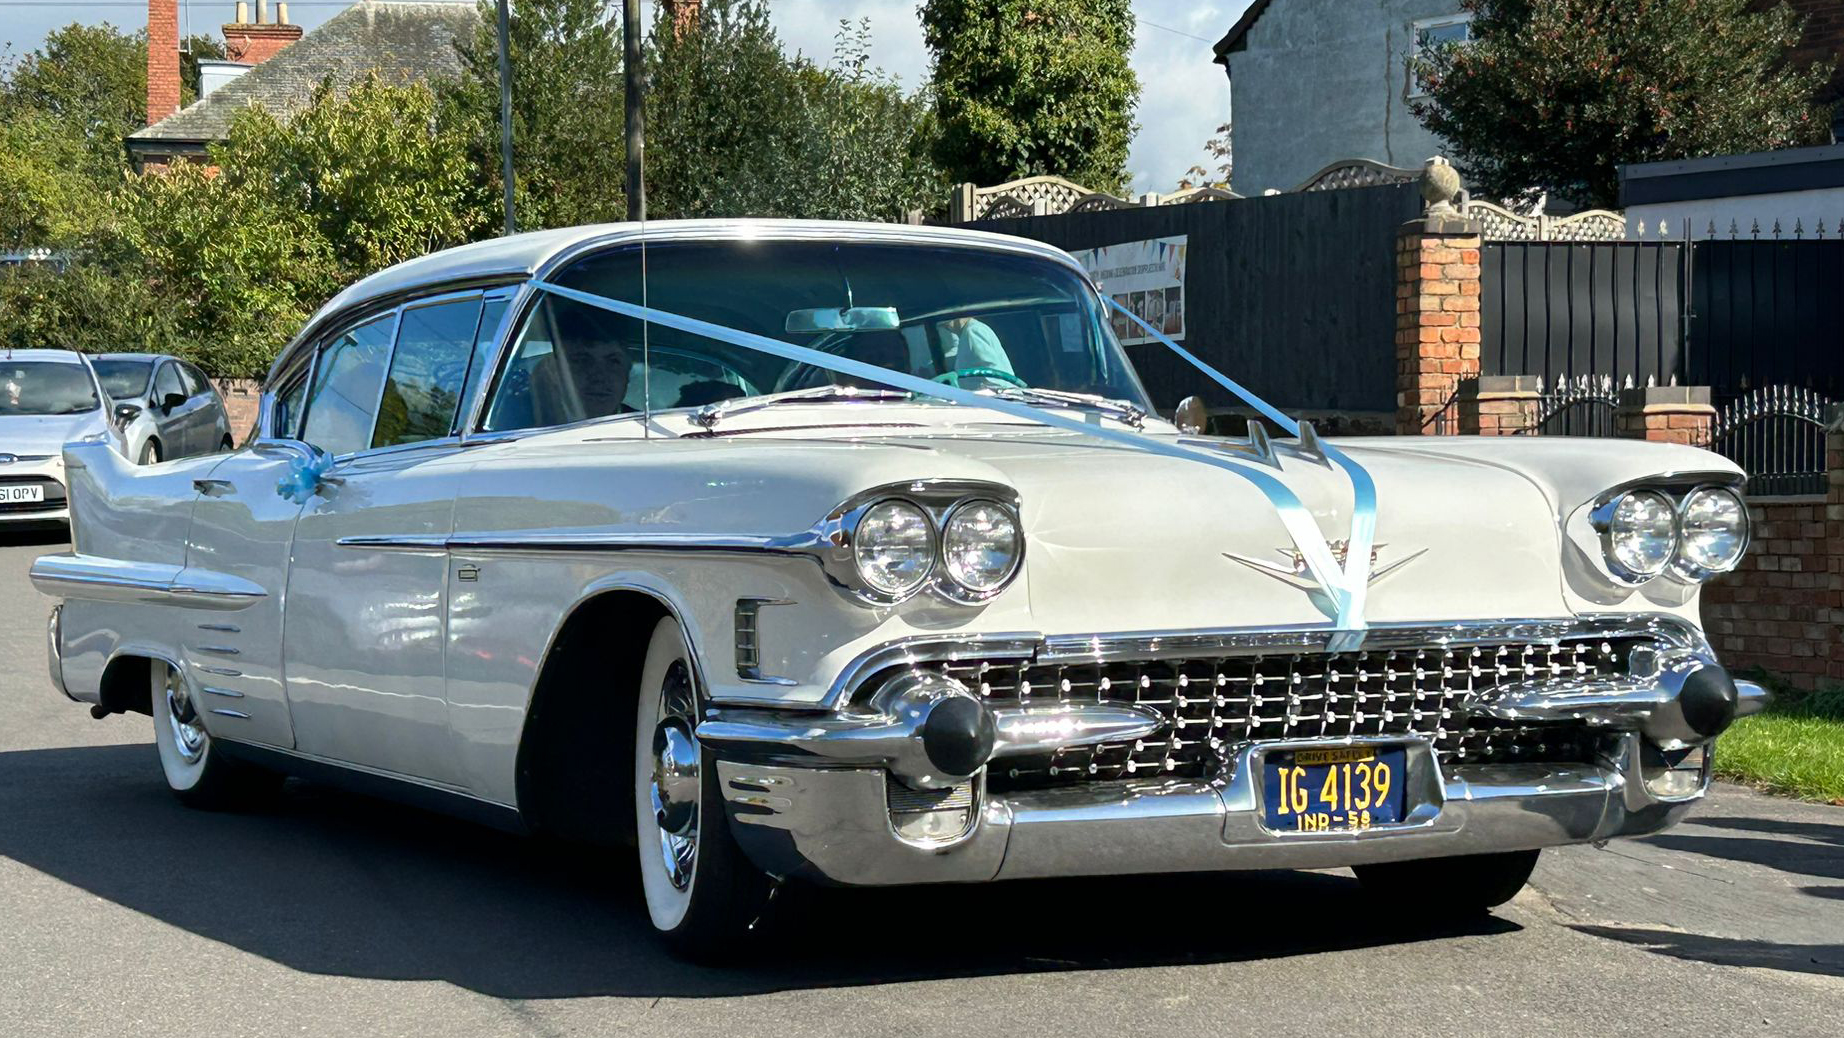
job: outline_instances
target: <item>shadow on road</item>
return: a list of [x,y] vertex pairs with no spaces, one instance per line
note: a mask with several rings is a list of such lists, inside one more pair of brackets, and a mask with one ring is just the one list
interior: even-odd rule
[[49,551],[67,546],[70,538],[68,527],[62,523],[46,523],[13,527],[0,530],[0,547],[42,547]]
[[[1790,873],[1826,879],[1844,879],[1844,855],[1835,845],[1766,838],[1704,836],[1685,831],[1673,831],[1645,838],[1644,843],[1699,856],[1751,863]],[[1828,826],[1809,826],[1803,828],[1824,829]]]
[[1725,966],[1756,967],[1829,976],[1844,976],[1844,944],[1818,945],[1794,945],[1755,940],[1724,938],[1672,931],[1576,924],[1576,931],[1640,946],[1656,953],[1682,959]]
[[1442,929],[1384,923],[1348,877],[1302,873],[1151,877],[863,891],[790,890],[777,900],[768,943],[736,969],[706,970],[675,963],[653,944],[628,857],[521,838],[385,803],[292,782],[274,809],[254,814],[212,814],[181,808],[159,781],[151,744],[0,753],[0,854],[119,905],[287,966],[312,973],[383,979],[440,979],[493,997],[524,998],[618,995],[700,997],[960,976],[1258,959],[1518,929],[1491,916]]

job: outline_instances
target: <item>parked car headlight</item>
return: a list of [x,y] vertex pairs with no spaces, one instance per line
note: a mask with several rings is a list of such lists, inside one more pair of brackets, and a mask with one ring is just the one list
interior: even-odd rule
[[1622,579],[1635,583],[1651,579],[1662,573],[1671,561],[1678,547],[1678,518],[1670,499],[1660,493],[1642,490],[1623,494],[1607,507],[1603,529],[1603,547],[1611,570]]
[[1684,499],[1679,515],[1680,543],[1677,553],[1676,570],[1690,579],[1701,580],[1733,569],[1740,561],[1748,545],[1749,520],[1745,504],[1734,492],[1725,488],[1706,487],[1694,491]]
[[1017,521],[1010,510],[995,502],[975,500],[957,506],[947,519],[943,533],[943,561],[949,577],[962,589],[976,595],[987,595],[1002,589],[1015,573],[1021,553],[1021,540]]
[[929,515],[917,506],[903,500],[884,500],[868,509],[857,524],[852,544],[854,560],[860,577],[867,586],[884,595],[902,597],[914,592],[927,580],[935,558],[935,530]]

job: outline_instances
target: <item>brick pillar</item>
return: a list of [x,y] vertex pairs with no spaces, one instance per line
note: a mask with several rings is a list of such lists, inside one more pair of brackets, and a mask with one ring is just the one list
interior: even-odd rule
[[1654,387],[1620,390],[1615,417],[1615,432],[1619,437],[1700,446],[1708,445],[1712,433],[1716,412],[1710,402],[1712,393],[1708,387]]
[[1457,404],[1459,433],[1469,435],[1527,435],[1537,426],[1540,407],[1539,380],[1537,376],[1521,375],[1517,376],[1482,376],[1461,382]]
[[1480,375],[1480,275],[1481,223],[1452,213],[1431,211],[1424,217],[1405,224],[1399,233],[1397,308],[1398,405],[1396,425],[1398,434],[1407,435],[1455,432],[1459,426],[1454,400],[1463,381]]
[[148,26],[146,108],[147,124],[151,126],[178,111],[181,97],[178,41],[178,0],[148,0]]

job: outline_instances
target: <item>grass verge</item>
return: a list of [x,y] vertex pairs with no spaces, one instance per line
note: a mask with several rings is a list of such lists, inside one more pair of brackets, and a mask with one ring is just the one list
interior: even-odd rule
[[1776,686],[1774,702],[1768,711],[1739,721],[1716,742],[1715,769],[1717,775],[1805,799],[1844,805],[1844,688],[1807,692]]

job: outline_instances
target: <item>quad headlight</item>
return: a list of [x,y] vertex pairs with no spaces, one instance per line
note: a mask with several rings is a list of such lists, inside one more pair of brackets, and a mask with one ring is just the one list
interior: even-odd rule
[[1607,569],[1618,579],[1632,585],[1642,584],[1668,572],[1676,579],[1692,583],[1707,580],[1738,565],[1748,545],[1749,523],[1746,506],[1730,488],[1705,486],[1690,491],[1677,500],[1659,490],[1641,489],[1625,491],[1601,503],[1592,514],[1593,527],[1599,532]]
[[853,538],[853,554],[858,574],[866,585],[877,592],[895,598],[905,597],[920,588],[928,578],[935,561],[936,533],[930,516],[915,504],[901,500],[887,500],[874,505],[862,515]]
[[951,602],[973,606],[998,594],[1014,579],[1022,564],[1024,542],[1015,493],[1001,485],[972,481],[944,480],[892,485],[857,495],[829,516],[817,530],[821,563],[841,590],[870,605],[894,605],[926,589]]
[[1747,547],[1749,535],[1749,521],[1746,506],[1734,492],[1725,488],[1706,487],[1695,490],[1685,497],[1679,511],[1680,545],[1674,569],[1683,576],[1698,580],[1733,569],[1740,561]]
[[1012,577],[1021,555],[1021,539],[1017,521],[1010,510],[996,502],[974,500],[958,505],[948,516],[944,527],[942,556],[946,573],[960,589],[975,595],[988,595],[1001,589]]

